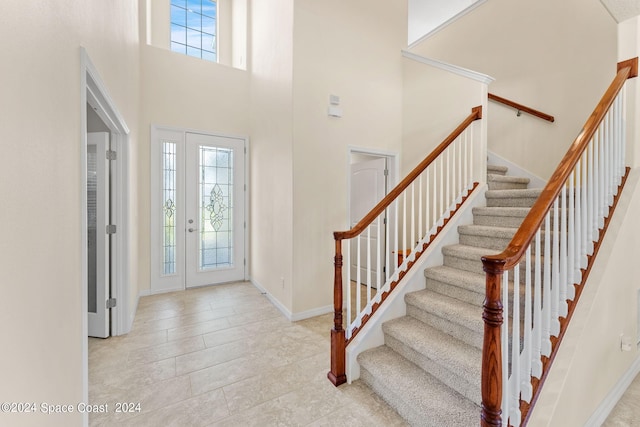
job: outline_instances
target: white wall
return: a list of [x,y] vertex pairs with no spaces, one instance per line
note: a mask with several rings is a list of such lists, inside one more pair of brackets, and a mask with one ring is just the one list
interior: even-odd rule
[[520,2],[508,0],[491,0],[413,48],[412,52],[431,57],[490,75],[497,80],[489,86],[489,91],[556,116],[556,122],[552,124],[523,116],[516,120],[514,110],[490,104],[489,143],[490,150],[543,178],[548,178],[615,75],[616,65],[616,23],[598,0],[584,0]]
[[250,35],[252,76],[249,114],[251,118],[251,218],[250,222],[251,238],[251,248],[250,273],[255,283],[266,290],[284,311],[292,312],[293,261],[293,166],[292,131],[293,33],[293,0],[276,0],[268,2],[253,2],[250,12],[251,31]]
[[[403,63],[403,136],[402,151],[403,155],[402,176],[406,175],[452,132],[471,113],[472,108],[478,106],[484,106],[483,119],[486,123],[488,116],[486,111],[487,101],[486,96],[487,84],[410,59],[404,58]],[[439,102],[445,98],[447,102]]]
[[624,333],[635,343],[638,336],[637,319],[640,264],[629,258],[640,252],[640,242],[637,237],[637,219],[640,214],[640,169],[634,169],[630,176],[597,258],[559,350],[543,387],[543,391],[533,410],[529,424],[533,426],[583,426],[601,402],[639,355],[635,344],[629,352],[620,351],[620,334]]
[[[86,114],[86,106],[80,103],[80,45],[85,46],[131,131],[132,156],[137,157],[138,131],[138,4],[129,1],[71,0],[52,2],[26,2],[10,0],[3,2],[0,32],[2,43],[2,95],[0,99],[0,126],[3,132],[0,190],[3,201],[0,218],[4,224],[0,250],[2,270],[0,308],[0,335],[3,341],[0,356],[0,401],[75,404],[83,400],[82,357],[82,288],[81,229],[81,148],[84,143],[80,130],[81,116]],[[80,426],[83,418],[76,412],[70,415],[0,414],[2,424],[16,426]],[[132,257],[132,275],[137,275],[134,250]],[[131,231],[135,240],[136,227],[134,221]],[[134,188],[130,197],[138,197]]]
[[[348,147],[353,146],[399,153],[401,147],[402,119],[402,64],[401,49],[405,46],[406,24],[406,6],[399,4],[390,7],[388,2],[380,0],[329,1],[296,0],[294,20],[293,75],[293,274],[294,287],[292,311],[298,315],[307,315],[333,306],[333,262],[334,250],[333,231],[347,229],[347,195]],[[327,116],[330,94],[340,95],[343,118]]]

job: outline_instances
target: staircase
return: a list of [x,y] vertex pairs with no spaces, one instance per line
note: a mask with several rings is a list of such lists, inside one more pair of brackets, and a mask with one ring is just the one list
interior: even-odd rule
[[412,425],[421,426],[474,426],[478,424],[481,399],[481,366],[484,325],[482,318],[482,306],[485,296],[485,279],[480,256],[498,253],[506,247],[531,207],[541,193],[541,189],[528,189],[529,178],[507,176],[507,167],[488,166],[488,190],[485,194],[487,207],[473,208],[473,224],[458,227],[459,244],[443,247],[444,265],[425,269],[426,289],[407,294],[405,298],[407,315],[384,323],[382,327],[385,338],[385,345],[361,353],[358,357],[361,370],[361,379]]

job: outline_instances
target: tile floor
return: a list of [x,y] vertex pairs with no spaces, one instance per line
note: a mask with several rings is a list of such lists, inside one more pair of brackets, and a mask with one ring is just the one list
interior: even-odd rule
[[[89,340],[89,395],[91,404],[109,404],[109,412],[90,416],[90,426],[262,426],[406,426],[398,414],[359,382],[334,388],[325,377],[329,367],[329,332],[333,316],[326,315],[294,323],[290,322],[250,283],[236,283],[141,298],[132,331],[126,336]],[[640,375],[631,385],[603,426],[607,427],[640,426]],[[140,403],[140,412],[114,413],[116,402]]]
[[[141,298],[132,331],[128,335],[105,340],[89,339],[89,399],[94,404],[108,403],[110,412],[89,416],[91,426],[394,426],[406,425],[396,412],[358,382],[335,389],[326,378],[329,367],[329,333],[333,316],[327,315],[293,323],[289,321],[250,283],[236,283]],[[116,402],[140,403],[140,412],[114,413]]]
[[638,375],[630,385],[609,415],[602,427],[640,427],[640,375]]

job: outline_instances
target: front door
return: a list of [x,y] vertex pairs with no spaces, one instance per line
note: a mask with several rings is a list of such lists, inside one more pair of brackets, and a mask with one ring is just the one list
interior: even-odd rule
[[244,141],[238,139],[192,133],[186,133],[186,287],[242,280],[244,276]]
[[245,139],[168,129],[153,128],[152,133],[152,237],[152,271],[151,292],[156,293],[234,281],[245,279]]
[[87,204],[88,234],[88,335],[94,337],[107,338],[110,332],[109,327],[110,318],[107,303],[110,293],[110,242],[108,226],[109,222],[110,197],[109,182],[109,161],[107,157],[107,151],[109,147],[109,134],[105,132],[87,133]]

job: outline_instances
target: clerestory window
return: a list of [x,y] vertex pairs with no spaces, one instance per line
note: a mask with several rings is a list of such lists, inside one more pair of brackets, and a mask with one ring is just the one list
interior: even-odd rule
[[215,62],[218,60],[217,37],[218,5],[216,0],[171,0],[171,50],[177,52]]

